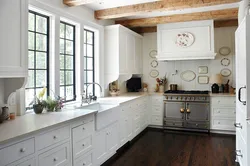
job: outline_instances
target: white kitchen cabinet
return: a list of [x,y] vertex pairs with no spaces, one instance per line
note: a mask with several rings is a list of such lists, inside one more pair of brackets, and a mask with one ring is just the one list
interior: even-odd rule
[[27,77],[28,73],[27,67],[28,47],[28,38],[27,40],[28,32],[28,0],[0,0],[0,22],[3,23],[0,27],[0,34],[1,38],[0,39],[0,78],[21,77]]
[[151,120],[150,125],[157,126],[163,126],[163,122],[164,108],[163,96],[151,96]]
[[132,74],[142,74],[142,36],[132,31],[127,28],[120,25],[113,25],[109,26],[106,26],[105,29],[105,77],[106,78],[105,83],[108,84],[118,79],[120,75],[129,75],[131,78]]
[[215,132],[219,133],[230,132],[234,133],[235,131],[234,123],[236,122],[236,105],[235,96],[221,96],[217,95],[219,96],[211,96],[210,98],[211,102],[210,105],[210,126],[211,132]]
[[94,137],[94,157],[95,165],[100,165],[103,163],[114,154],[115,154],[117,149],[118,149],[119,140],[118,135],[118,122],[115,122],[115,123],[99,131],[97,131]]
[[59,166],[70,165],[71,163],[71,157],[70,151],[71,153],[70,146],[71,148],[70,143],[71,142],[67,142],[57,147],[43,153],[38,156],[38,166]]

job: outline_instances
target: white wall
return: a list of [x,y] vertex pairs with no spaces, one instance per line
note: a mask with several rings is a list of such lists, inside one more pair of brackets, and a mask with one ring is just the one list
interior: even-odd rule
[[[231,27],[227,28],[215,28],[215,50],[218,54],[220,48],[224,46],[230,47],[232,51],[231,51],[230,55],[226,56],[226,58],[229,58],[231,62],[229,66],[225,67],[220,64],[221,59],[225,57],[217,55],[215,60],[200,60],[180,61],[176,61],[160,62],[156,69],[160,72],[158,77],[162,77],[167,75],[168,82],[165,89],[168,89],[169,85],[174,83],[178,84],[178,89],[187,90],[210,90],[210,84],[199,84],[197,80],[198,76],[201,76],[201,74],[198,74],[198,66],[208,66],[208,74],[203,75],[209,76],[212,74],[220,73],[221,69],[226,68],[230,69],[233,73],[227,78],[223,78],[225,83],[229,78],[230,82],[230,85],[234,85],[233,77],[234,63],[234,33],[237,27]],[[157,33],[150,33],[144,34],[143,43],[143,82],[148,83],[149,85],[149,91],[153,91],[156,83],[155,78],[150,77],[149,73],[153,68],[149,65],[153,59],[148,55],[151,50],[157,50]],[[180,77],[180,73],[187,70],[191,70],[196,73],[196,77],[193,81],[189,82],[183,81]],[[173,76],[172,77],[172,73],[175,73],[175,70],[179,70],[178,71],[177,75]]]

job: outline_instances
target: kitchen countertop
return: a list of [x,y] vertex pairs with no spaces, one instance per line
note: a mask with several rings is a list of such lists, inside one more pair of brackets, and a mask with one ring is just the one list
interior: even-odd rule
[[28,113],[25,115],[21,116],[17,116],[15,120],[4,121],[0,126],[0,144],[11,140],[12,139],[31,134],[39,130],[45,129],[62,123],[68,122],[74,119],[82,117],[97,112],[97,110],[84,109],[78,109],[76,110],[66,110],[61,112],[41,113],[43,114]]
[[209,96],[214,97],[235,97],[235,94],[227,93],[209,93]]
[[[64,108],[62,112],[54,112],[38,114],[32,113],[28,113],[22,116],[16,116],[16,120],[11,120],[5,121],[1,124],[0,125],[0,144],[2,144],[17,138],[29,135],[40,130],[55,126],[72,120],[78,118],[83,117],[83,116],[98,112],[98,110],[88,109],[74,109],[73,107],[69,107],[70,105],[74,106],[75,105],[79,105],[79,102],[74,102],[71,104],[67,104],[65,110]],[[111,103],[120,104],[126,102],[145,96],[150,95],[149,93],[124,93],[119,96],[113,97],[109,97],[99,98],[99,102],[104,102]],[[93,104],[98,103],[96,102],[91,103]],[[85,105],[88,106],[88,104]]]

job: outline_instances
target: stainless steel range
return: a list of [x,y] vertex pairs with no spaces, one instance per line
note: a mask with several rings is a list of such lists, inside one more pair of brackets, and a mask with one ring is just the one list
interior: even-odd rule
[[202,131],[209,132],[210,126],[209,110],[210,106],[210,100],[209,96],[208,91],[166,91],[164,94],[165,97],[164,102],[164,128],[189,130]]

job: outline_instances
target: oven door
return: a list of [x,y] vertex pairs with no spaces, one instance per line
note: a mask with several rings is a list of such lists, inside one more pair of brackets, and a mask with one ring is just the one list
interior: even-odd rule
[[185,120],[185,102],[175,102],[165,101],[164,104],[164,119],[167,120],[181,120],[181,121]]
[[201,102],[187,102],[186,105],[186,120],[189,121],[209,121],[209,110],[210,108],[209,103]]

